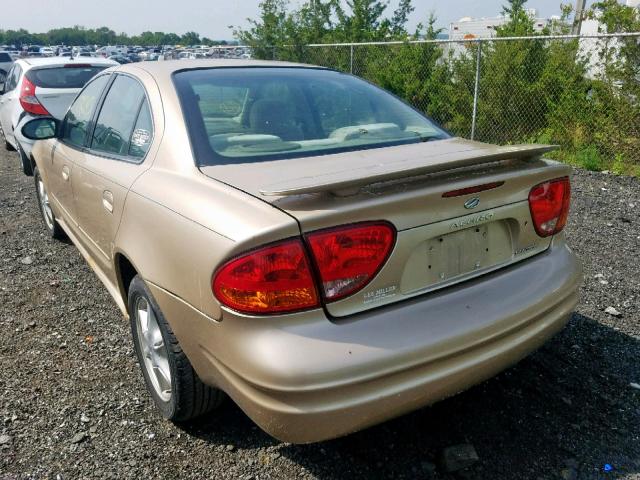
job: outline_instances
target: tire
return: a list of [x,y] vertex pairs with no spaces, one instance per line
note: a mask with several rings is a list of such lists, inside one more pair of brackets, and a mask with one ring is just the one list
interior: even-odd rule
[[33,167],[30,158],[26,154],[19,143],[17,150],[20,156],[22,168],[23,173],[28,176],[33,176]]
[[206,385],[200,380],[179,344],[153,296],[140,276],[136,275],[129,286],[128,303],[134,347],[147,389],[164,418],[174,422],[185,422],[205,414],[219,406],[225,396],[220,390]]
[[43,222],[50,237],[61,240],[65,239],[66,235],[64,231],[57,221],[54,213],[49,206],[48,197],[44,183],[41,178],[38,168],[36,167],[33,172],[34,179],[36,190],[36,195]]

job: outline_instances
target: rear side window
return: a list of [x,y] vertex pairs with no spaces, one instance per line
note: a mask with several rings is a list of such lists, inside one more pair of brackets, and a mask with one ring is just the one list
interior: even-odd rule
[[11,57],[8,53],[4,52],[0,52],[0,61],[1,63],[8,62],[12,62],[12,58]]
[[88,84],[84,90],[80,93],[70,108],[63,122],[63,127],[62,140],[69,144],[80,147],[84,146],[90,122],[98,102],[106,85],[109,80],[109,75],[103,75]]
[[134,129],[131,136],[128,154],[132,157],[140,159],[144,157],[149,148],[152,139],[153,127],[150,108],[147,100],[145,99],[142,106]]
[[118,75],[106,96],[97,120],[91,145],[92,150],[125,157],[130,156],[137,158],[142,158],[146,152],[151,138],[150,114],[143,87],[135,80],[129,76]]
[[41,69],[31,69],[26,74],[27,78],[38,87],[45,88],[81,88],[93,77],[98,73],[106,68],[106,66],[68,65],[67,66]]

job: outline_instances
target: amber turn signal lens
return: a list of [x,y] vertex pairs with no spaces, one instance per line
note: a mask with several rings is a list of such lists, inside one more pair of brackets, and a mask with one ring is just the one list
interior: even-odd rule
[[282,313],[306,309],[319,306],[319,302],[306,253],[300,240],[289,240],[252,251],[226,263],[214,274],[212,285],[214,293],[222,304],[240,312],[258,314]]

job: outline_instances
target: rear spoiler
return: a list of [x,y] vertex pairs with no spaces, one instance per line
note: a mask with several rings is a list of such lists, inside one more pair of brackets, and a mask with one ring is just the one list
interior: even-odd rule
[[379,182],[393,180],[494,162],[513,159],[527,159],[536,158],[551,151],[556,150],[558,146],[550,145],[526,144],[528,145],[512,145],[488,148],[486,153],[481,153],[477,148],[466,151],[449,152],[438,155],[432,155],[426,158],[412,159],[380,164],[374,164],[318,175],[301,177],[269,185],[259,190],[263,196],[288,196],[311,193],[348,191],[360,187]]

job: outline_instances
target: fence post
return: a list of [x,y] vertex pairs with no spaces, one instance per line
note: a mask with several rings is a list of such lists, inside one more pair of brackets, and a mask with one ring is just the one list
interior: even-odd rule
[[475,135],[478,103],[480,75],[481,69],[482,47],[482,40],[478,40],[478,47],[476,65],[476,71],[474,92],[473,105],[472,123],[471,132],[471,140],[475,140]]
[[274,45],[272,48],[272,60],[277,60],[276,46]]
[[354,52],[354,47],[352,43],[350,46],[350,73],[353,74],[353,70]]

